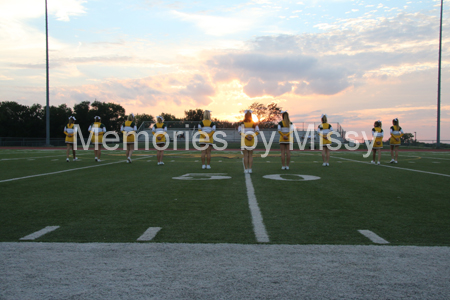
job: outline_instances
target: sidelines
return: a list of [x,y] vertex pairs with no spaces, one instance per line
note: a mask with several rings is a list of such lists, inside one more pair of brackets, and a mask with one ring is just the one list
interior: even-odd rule
[[[91,168],[109,165],[114,164],[127,162],[125,160],[121,161],[119,161],[103,164],[89,166],[78,168],[71,169],[53,172],[27,176],[24,177],[14,178],[4,180],[0,180],[0,183],[13,181],[30,178],[37,177],[46,176],[50,175],[57,174],[74,171],[78,170]],[[142,159],[148,157],[140,157],[142,158],[133,159],[136,160]]]
[[21,238],[19,239],[22,240],[34,240],[42,236],[59,228],[61,226],[48,226],[38,231]]
[[245,173],[245,178],[248,198],[249,202],[249,206],[252,218],[252,221],[257,242],[264,243],[268,243],[269,239],[263,220],[261,212],[259,208],[257,200],[255,195],[254,188],[252,183],[250,174]]
[[[416,172],[429,174],[442,176],[449,177],[450,177],[450,175],[446,174],[437,173],[424,171],[412,169],[398,167],[383,165],[376,165],[378,166],[391,168],[396,169],[411,171]],[[331,156],[331,157],[340,159],[345,160],[361,163],[370,165],[370,163],[363,161],[356,160],[344,158],[336,156]]]
[[150,227],[136,240],[139,241],[151,241],[157,234],[162,228],[160,227]]
[[369,230],[358,230],[358,232],[370,239],[373,242],[377,244],[388,244],[390,243],[373,232]]
[[421,159],[424,158],[429,159],[444,160],[449,160],[450,162],[450,159],[444,158],[427,157],[422,156],[405,156],[408,157],[416,157]]
[[30,159],[45,158],[54,157],[63,156],[67,156],[65,155],[54,155],[52,156],[46,156],[36,157],[32,157],[16,158],[1,158],[0,161],[19,160],[22,159]]

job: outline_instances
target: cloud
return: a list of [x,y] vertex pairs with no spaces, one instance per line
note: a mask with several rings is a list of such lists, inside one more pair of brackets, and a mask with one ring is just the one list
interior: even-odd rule
[[210,83],[206,81],[204,77],[198,74],[190,80],[186,87],[179,91],[179,95],[184,95],[194,100],[197,104],[201,105],[205,105],[209,104],[212,100],[208,97],[215,95],[215,89]]
[[251,97],[266,95],[277,97],[282,93],[293,93],[300,95],[316,94],[321,95],[334,95],[354,86],[360,86],[372,79],[385,80],[406,74],[436,68],[436,55],[437,43],[435,35],[438,29],[435,17],[421,13],[399,13],[396,17],[371,19],[359,18],[344,20],[329,24],[318,25],[325,32],[316,34],[284,35],[257,37],[248,44],[249,50],[243,53],[233,53],[216,56],[207,63],[214,71],[214,80],[225,81],[237,77],[244,85],[244,92]]
[[271,95],[277,97],[289,92],[292,90],[293,84],[289,83],[280,83],[272,81],[267,82],[263,82],[257,79],[252,78],[249,82],[244,88],[243,90],[248,96],[253,98],[256,97],[260,97],[266,95]]
[[4,81],[15,80],[13,78],[3,75],[0,74],[0,81]]
[[[4,1],[0,2],[0,18],[5,19],[10,19],[21,20],[41,17],[45,15],[45,7],[43,1],[27,0],[22,0],[18,1]],[[48,1],[48,14],[53,15],[60,21],[70,21],[70,17],[81,15],[86,13],[86,8],[82,5],[88,1],[82,0],[60,0],[56,1]]]
[[227,78],[238,78],[241,82],[245,83],[244,92],[251,97],[258,97],[264,95],[269,95],[277,97],[290,92],[295,88],[295,92],[300,95],[315,94],[330,95],[338,93],[342,91],[351,85],[349,77],[352,73],[344,67],[337,67],[330,65],[322,65],[317,58],[311,56],[297,55],[269,55],[244,53],[242,54],[232,54],[217,56],[208,62],[209,66],[217,70],[218,75],[214,79]]
[[[128,79],[124,80],[116,79],[109,79],[97,83],[78,86],[59,86],[51,88],[52,100],[53,103],[74,103],[82,101],[92,101],[96,99],[103,102],[113,102],[147,109],[162,104],[168,106],[205,106],[211,103],[211,98],[216,92],[211,84],[206,78],[199,74],[186,74],[180,73],[161,76],[155,76],[139,79]],[[38,90],[43,94],[43,89]],[[29,102],[35,101],[30,99]]]
[[[43,1],[27,0],[19,1],[0,1],[0,63],[10,63],[24,66],[28,64],[31,68],[37,67],[45,56],[45,33],[39,29],[30,25],[29,20],[39,18],[44,20],[45,8]],[[57,1],[49,1],[48,6],[48,12],[50,16],[55,16],[58,21],[70,21],[70,17],[85,14],[86,10],[83,5],[87,1],[77,0],[59,0]],[[56,51],[64,49],[71,49],[67,45],[49,36],[50,51]]]
[[192,14],[176,11],[172,11],[172,14],[176,17],[184,21],[190,22],[194,24],[199,28],[206,34],[214,36],[220,36],[232,34],[240,32],[244,29],[249,27],[252,23],[251,18],[231,17],[227,17],[208,15],[196,14]]

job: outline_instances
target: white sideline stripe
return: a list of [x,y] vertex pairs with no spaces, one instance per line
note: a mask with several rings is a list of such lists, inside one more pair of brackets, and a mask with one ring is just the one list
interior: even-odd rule
[[407,156],[405,157],[418,158],[423,159],[421,158],[430,159],[445,160],[450,160],[450,159],[442,158],[431,157],[417,156]]
[[[114,162],[103,164],[89,166],[78,168],[71,169],[53,172],[27,176],[24,177],[14,178],[4,180],[0,180],[0,183],[18,180],[36,177],[44,176],[62,173],[74,171],[84,169],[97,167],[109,165],[113,164],[122,163],[126,161],[116,161],[118,162]],[[142,158],[133,159],[136,160],[147,158],[145,157],[140,157]]]
[[268,243],[269,239],[263,220],[261,212],[259,208],[252,183],[250,174],[246,173],[245,176],[247,192],[249,204],[250,211],[251,213],[254,230],[255,235],[257,242],[264,243]]
[[[397,167],[385,165],[377,165],[377,167],[384,167],[397,169],[411,171],[416,172],[429,174],[442,176],[449,177],[450,177],[450,175],[446,174],[437,173],[424,171],[412,169]],[[368,162],[362,161],[349,159],[335,156],[330,156],[334,158],[339,158],[339,159],[351,161],[360,163],[372,165]]]
[[48,226],[38,231],[24,237],[20,238],[20,240],[34,240],[42,236],[59,228],[61,226]]
[[359,230],[357,231],[368,238],[373,242],[377,244],[388,244],[390,243],[373,232],[369,230]]
[[136,240],[139,241],[149,241],[153,239],[162,228],[160,227],[150,227]]
[[32,157],[16,158],[6,158],[0,159],[0,161],[18,160],[23,159],[32,159],[45,158],[54,157],[63,156],[67,156],[65,155],[55,155],[51,156],[46,156],[36,157]]

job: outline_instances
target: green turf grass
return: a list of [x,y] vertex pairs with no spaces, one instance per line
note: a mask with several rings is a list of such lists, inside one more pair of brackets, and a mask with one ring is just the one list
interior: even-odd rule
[[[256,243],[248,202],[240,152],[213,152],[212,170],[201,170],[199,152],[166,151],[165,166],[156,166],[155,151],[136,151],[132,164],[126,164],[124,151],[103,151],[101,164],[93,161],[93,151],[79,151],[80,162],[65,163],[65,151],[22,151],[0,150],[1,180],[91,166],[99,166],[75,171],[0,183],[0,241],[18,241],[22,237],[48,226],[59,225],[60,228],[36,240],[43,242],[134,242],[149,227],[162,227],[152,242],[224,243]],[[449,174],[450,157],[449,153],[401,152],[398,165],[389,165],[390,155],[384,152],[382,159],[384,165],[395,166],[391,168],[340,160],[339,157],[369,162],[371,158],[364,159],[361,152],[334,152],[329,167],[322,167],[320,152],[293,152],[291,170],[282,171],[278,152],[272,152],[267,158],[255,154],[252,178],[256,196],[271,243],[292,244],[372,244],[370,240],[358,233],[358,228],[371,230],[394,245],[450,245],[450,205],[446,191],[447,177],[402,170],[397,167]],[[225,180],[184,181],[171,179],[189,173],[225,173],[233,178]],[[278,181],[262,178],[270,174],[297,174],[320,176],[320,181]],[[286,178],[296,178],[291,175],[282,175]]]

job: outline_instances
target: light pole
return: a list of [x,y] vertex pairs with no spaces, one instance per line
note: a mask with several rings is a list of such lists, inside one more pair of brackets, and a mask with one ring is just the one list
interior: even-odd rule
[[440,22],[439,45],[439,55],[438,76],[438,85],[437,106],[437,136],[436,140],[437,140],[436,148],[440,148],[440,106],[441,102],[440,98],[441,90],[441,62],[442,42],[442,27],[443,7],[443,0],[441,0]]
[[50,144],[50,115],[49,96],[49,57],[48,52],[49,54],[48,47],[48,21],[47,4],[47,0],[45,0],[45,11],[46,31],[46,145],[49,146]]
[[417,142],[417,137],[416,132],[414,132],[415,142],[416,144]]

